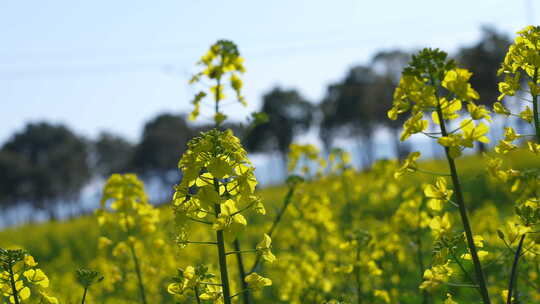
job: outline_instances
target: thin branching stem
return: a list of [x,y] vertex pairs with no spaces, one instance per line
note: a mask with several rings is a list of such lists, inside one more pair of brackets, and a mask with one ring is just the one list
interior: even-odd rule
[[194,292],[197,303],[197,304],[201,304],[201,300],[200,300],[198,287],[197,284],[194,288]]
[[448,132],[450,134],[452,134],[460,130],[467,125],[472,123],[474,121],[472,120],[468,120],[465,124],[454,129]]
[[438,139],[440,137],[432,135],[430,133],[424,132],[420,132],[423,134],[429,137],[434,139]]
[[219,283],[207,282],[199,282],[199,284],[204,285],[220,286],[221,286],[223,285]]
[[445,282],[444,284],[449,286],[458,287],[475,288],[479,288],[479,286],[477,285],[467,284],[459,283]]
[[[445,146],[444,148],[451,175],[459,211],[466,237],[469,250],[471,254],[476,276],[476,280],[479,287],[480,293],[484,304],[491,304],[489,294],[485,277],[474,241],[472,230],[469,220],[461,188],[461,185],[454,160],[450,154],[449,148]],[[438,96],[436,94],[437,104],[437,113],[439,120],[441,132],[443,136],[448,136],[443,115]]]
[[[284,199],[284,202],[276,217],[273,222],[271,227],[267,233],[269,237],[271,237],[274,231],[280,222],[282,218],[282,217],[291,201],[291,199],[295,190],[295,186],[291,186],[288,191]],[[260,255],[257,255],[256,259],[249,273],[251,273],[255,271],[258,266],[260,262]]]
[[417,168],[416,171],[417,172],[425,174],[433,175],[444,176],[452,176],[449,174],[445,173],[435,172],[427,170],[425,170]]
[[508,290],[507,300],[506,303],[508,304],[512,304],[512,297],[513,291],[517,278],[518,269],[518,265],[520,254],[526,235],[527,234],[523,234],[520,239],[516,252],[515,252],[513,264],[511,270],[510,280]]
[[[463,273],[467,279],[468,280],[472,283],[473,283],[474,285],[475,281],[469,273],[464,267],[456,255],[454,250],[452,249],[448,250],[450,251],[452,257]],[[447,245],[448,244],[445,244],[449,247],[451,247]]]
[[252,250],[237,250],[226,252],[225,255],[235,254],[250,253],[254,253],[258,251],[254,249]]
[[8,270],[10,279],[10,283],[12,291],[12,295],[14,299],[14,304],[18,304],[20,303],[19,300],[18,292],[16,287],[14,275],[12,266],[11,262],[8,262]]
[[255,202],[253,202],[251,203],[245,207],[229,215],[231,216],[231,217],[235,215],[239,214],[247,210],[253,206],[254,204],[255,206]]
[[195,222],[202,223],[208,225],[214,225],[211,222],[202,220],[189,217],[186,218],[188,219]]
[[514,96],[517,98],[523,101],[527,102],[532,103],[532,100],[527,99],[519,96]]
[[[419,269],[420,279],[420,284],[423,280],[423,276],[425,271],[424,259],[423,257],[422,246],[421,221],[422,219],[421,214],[422,208],[422,204],[420,204],[418,208],[417,228],[415,232],[416,240],[415,238],[417,253],[417,257]],[[423,289],[422,294],[422,303],[424,304],[428,304],[429,302],[429,295],[427,291]]]
[[245,281],[246,274],[242,255],[242,252],[239,239],[237,237],[234,242],[235,252],[236,252],[237,262],[241,284],[243,290],[246,290],[246,292],[242,297],[244,304],[249,304],[251,303],[251,299],[249,295],[249,293],[247,293],[248,285]]
[[291,201],[291,199],[293,195],[295,190],[295,186],[292,186],[287,193],[283,203],[282,208],[281,208],[272,224],[272,225],[267,234],[271,237],[278,225],[281,221],[282,217]]
[[199,241],[186,241],[186,243],[193,244],[210,245],[217,245],[217,242],[213,242]]
[[357,303],[360,304],[364,301],[361,299],[363,298],[362,291],[361,280],[359,263],[360,257],[360,248],[359,243],[356,249],[355,263],[354,270],[356,283],[357,295]]
[[81,304],[84,304],[85,302],[86,297],[88,289],[88,287],[85,287],[84,290],[82,298]]
[[238,292],[231,296],[230,297],[231,299],[248,291],[249,291],[249,288],[246,288]]
[[121,212],[124,217],[126,225],[125,227],[126,231],[126,235],[127,237],[130,250],[135,267],[135,271],[137,276],[141,301],[143,304],[147,303],[146,299],[146,295],[142,278],[142,275],[138,258],[134,245],[129,239],[131,235],[131,229],[126,212]]
[[145,304],[147,303],[145,290],[142,278],[142,275],[139,262],[138,257],[136,253],[134,245],[130,242],[129,243],[128,241],[131,252],[133,261],[134,261],[136,273],[138,281],[139,288],[141,300],[142,303]]

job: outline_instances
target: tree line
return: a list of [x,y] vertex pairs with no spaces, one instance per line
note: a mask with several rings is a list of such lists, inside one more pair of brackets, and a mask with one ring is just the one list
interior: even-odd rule
[[[179,156],[183,153],[190,138],[211,127],[190,125],[183,114],[163,113],[145,123],[140,142],[133,143],[116,134],[104,132],[94,139],[85,138],[64,125],[45,122],[28,123],[23,129],[15,133],[0,148],[0,209],[5,209],[18,205],[24,205],[48,212],[53,218],[55,208],[61,204],[74,204],[78,202],[82,189],[94,179],[120,172],[136,172],[146,179],[155,179],[165,186],[173,185],[180,180],[176,168]],[[242,139],[249,152],[279,152],[284,163],[290,145],[295,137],[304,133],[315,126],[325,149],[329,151],[338,139],[356,140],[362,147],[360,157],[366,166],[374,160],[374,133],[381,129],[387,129],[392,134],[396,158],[407,154],[408,148],[398,141],[403,121],[391,121],[385,116],[391,105],[393,92],[399,80],[401,71],[410,59],[410,53],[399,49],[377,52],[367,64],[354,66],[348,70],[342,80],[329,85],[322,100],[317,103],[309,101],[295,89],[273,88],[263,96],[260,111],[266,114],[265,122],[248,128],[240,124],[229,125]],[[496,100],[497,80],[496,71],[510,44],[509,37],[490,27],[483,27],[481,39],[471,46],[460,48],[455,57],[474,73],[471,82],[482,98],[479,104],[491,104]]]

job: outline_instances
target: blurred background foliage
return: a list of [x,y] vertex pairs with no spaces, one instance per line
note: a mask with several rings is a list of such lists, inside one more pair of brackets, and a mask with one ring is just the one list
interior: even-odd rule
[[[112,173],[137,172],[145,181],[154,181],[160,194],[154,203],[163,203],[169,195],[173,185],[179,181],[177,166],[178,159],[185,149],[187,141],[200,131],[209,129],[210,125],[194,125],[187,121],[185,113],[163,113],[146,121],[139,142],[133,142],[111,131],[102,132],[95,138],[87,138],[74,132],[64,125],[45,121],[28,123],[22,130],[17,130],[0,148],[0,207],[5,211],[25,207],[25,215],[4,225],[39,219],[30,210],[42,210],[50,219],[76,215],[87,209],[80,202],[81,193],[87,189],[93,189]],[[389,154],[399,158],[407,154],[410,149],[405,143],[399,143],[402,121],[387,120],[386,111],[390,108],[393,91],[398,82],[401,70],[409,60],[411,50],[391,49],[375,52],[367,64],[356,65],[344,72],[342,80],[329,85],[322,100],[307,100],[297,89],[276,87],[263,94],[260,111],[267,114],[268,122],[248,129],[240,122],[227,125],[240,135],[249,153],[279,153],[281,164],[271,170],[271,174],[285,176],[285,164],[289,146],[294,140],[301,139],[309,133],[317,135],[327,154],[335,146],[356,144],[359,148],[353,158],[357,166],[367,168],[378,158],[376,139],[382,130],[392,135],[387,147],[393,147]],[[479,41],[460,48],[454,57],[474,73],[471,82],[481,95],[480,103],[490,105],[496,100],[497,80],[496,71],[510,43],[508,34],[497,31],[494,27],[484,26]],[[479,145],[478,152],[485,151],[485,146]]]

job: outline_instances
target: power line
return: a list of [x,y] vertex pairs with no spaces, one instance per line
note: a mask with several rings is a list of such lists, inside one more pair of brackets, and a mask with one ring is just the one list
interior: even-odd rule
[[110,63],[108,64],[100,64],[84,65],[70,66],[64,65],[33,67],[13,67],[9,69],[2,69],[0,66],[0,78],[6,78],[13,79],[33,77],[50,77],[77,76],[98,75],[124,73],[145,72],[155,72],[169,74],[171,74],[180,67],[169,64],[135,63]]
[[[184,54],[201,49],[193,44],[173,47],[155,48],[143,48],[142,51],[150,51],[150,53],[136,55],[132,53],[131,57],[146,58],[146,61],[153,60],[162,62],[147,62],[143,59],[130,62],[122,62],[87,64],[78,64],[70,63],[30,66],[22,66],[14,64],[0,64],[0,78],[7,78],[11,79],[35,77],[100,75],[112,73],[157,72],[171,75],[176,74],[180,71],[189,71],[193,66],[193,61],[181,65],[182,59],[175,62],[175,58],[157,59],[156,55],[166,53]],[[240,49],[244,56],[250,61],[266,61],[270,58],[281,58],[302,55],[308,55],[335,50],[341,50],[352,48],[372,53],[376,48],[373,39],[366,38],[362,40],[345,37],[337,37],[333,36],[329,39],[306,39],[302,41],[288,41],[283,43],[275,42],[270,45],[249,45]],[[127,50],[114,49],[109,53],[101,53],[95,50],[91,52],[95,61],[95,55],[99,53],[101,57],[109,59],[114,58],[126,58]],[[62,52],[64,51],[52,52],[46,51],[42,53],[29,53],[33,57],[64,57],[78,51]],[[532,5],[530,0],[525,0],[531,7],[526,8],[532,20]],[[404,49],[413,49],[410,47],[400,47]],[[77,58],[80,54],[70,58]],[[5,53],[3,57],[10,57]],[[90,50],[81,50],[83,53]],[[184,72],[181,74],[190,74]]]
[[[169,59],[167,62],[159,63],[143,63],[139,62],[87,64],[69,65],[64,65],[20,66],[12,64],[0,66],[0,77],[5,76],[11,77],[46,76],[53,75],[58,76],[78,74],[95,74],[146,71],[151,70],[164,72],[169,74],[175,70],[186,70],[186,67],[171,63]],[[326,41],[321,40],[315,41],[294,42],[287,44],[275,44],[272,46],[263,47],[259,46],[256,47],[250,46],[243,48],[243,53],[248,55],[250,61],[255,60],[267,60],[269,55],[284,57],[297,56],[300,52],[303,54],[311,54],[329,50],[340,49],[347,47],[359,47],[358,43],[363,44],[367,42],[349,39],[340,39],[342,40]],[[40,57],[35,52],[33,56]],[[45,53],[45,57],[52,54]]]

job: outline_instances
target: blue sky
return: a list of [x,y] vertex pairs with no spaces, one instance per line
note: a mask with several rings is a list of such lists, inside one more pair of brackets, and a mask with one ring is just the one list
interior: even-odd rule
[[481,25],[490,24],[505,32],[512,33],[537,20],[540,4],[533,5],[533,0],[403,1],[394,0],[362,1],[277,0],[265,1],[132,1],[1,1],[0,9],[0,144],[28,121],[44,120],[66,124],[84,136],[93,137],[102,130],[109,130],[137,141],[145,121],[164,111],[185,112],[190,109],[189,101],[195,91],[186,84],[190,76],[196,69],[195,63],[211,44],[221,38],[235,40],[246,61],[245,94],[250,105],[247,110],[234,106],[230,107],[230,116],[240,119],[244,114],[257,109],[262,95],[276,85],[295,88],[312,101],[319,102],[327,85],[342,78],[348,67],[368,61],[376,50],[392,48],[412,49],[428,46],[441,48],[451,52],[478,39]]

